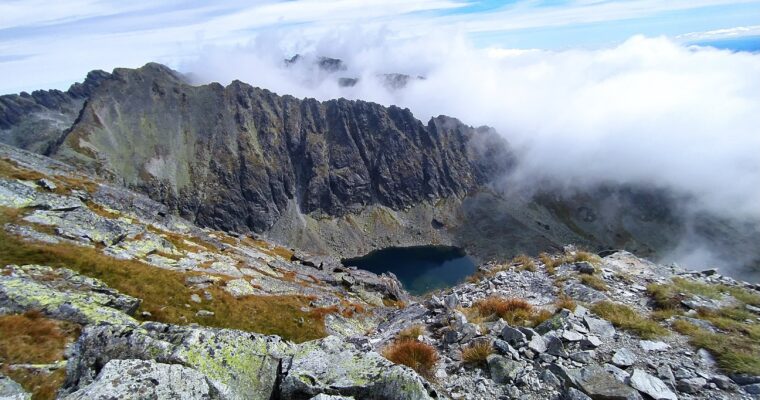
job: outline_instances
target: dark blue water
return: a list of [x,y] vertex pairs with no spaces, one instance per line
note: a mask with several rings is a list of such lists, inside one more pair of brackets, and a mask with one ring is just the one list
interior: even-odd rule
[[446,246],[416,246],[414,247],[395,247],[378,250],[358,258],[344,259],[343,264],[350,266],[355,266],[375,273],[392,272],[398,277],[406,290],[415,295],[423,294],[434,290],[453,286],[464,281],[466,277],[474,273],[476,268],[474,260],[459,248]]

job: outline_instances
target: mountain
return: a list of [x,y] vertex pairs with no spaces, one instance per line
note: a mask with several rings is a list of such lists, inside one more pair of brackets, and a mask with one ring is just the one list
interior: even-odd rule
[[[500,182],[519,159],[502,136],[487,127],[473,128],[451,117],[438,116],[423,124],[407,109],[342,99],[322,102],[280,95],[236,81],[225,87],[216,83],[198,86],[189,84],[181,74],[153,62],[137,69],[115,69],[112,74],[92,71],[83,84],[76,84],[66,92],[48,91],[0,97],[0,141],[48,155],[142,193],[168,206],[170,211],[199,225],[234,232],[255,232],[286,245],[319,253],[350,258],[381,247],[433,244],[455,244],[484,259],[560,250],[568,242],[599,250],[623,248],[643,256],[660,257],[682,248],[685,239],[693,238],[720,260],[730,260],[738,272],[760,269],[760,229],[757,224],[739,224],[712,216],[686,214],[679,206],[680,200],[664,190],[610,184],[568,194],[537,189],[535,194],[513,193]],[[742,260],[722,255],[744,253]],[[343,65],[324,58],[325,66]]]

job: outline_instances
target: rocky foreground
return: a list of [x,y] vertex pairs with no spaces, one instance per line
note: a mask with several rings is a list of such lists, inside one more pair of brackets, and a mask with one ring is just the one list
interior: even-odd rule
[[496,399],[760,399],[760,287],[721,276],[714,271],[698,272],[655,264],[622,251],[601,257],[568,247],[563,254],[485,263],[468,282],[420,300],[408,297],[395,278],[344,267],[334,260],[302,254],[255,237],[197,228],[148,198],[95,179],[57,161],[0,144],[0,208],[2,215],[0,251],[0,399],[119,399],[171,398],[194,399]]

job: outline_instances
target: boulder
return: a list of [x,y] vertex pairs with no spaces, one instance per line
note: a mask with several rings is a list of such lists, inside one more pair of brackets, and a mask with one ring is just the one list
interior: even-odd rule
[[501,332],[501,336],[505,341],[511,345],[515,346],[519,346],[525,343],[527,339],[525,334],[521,331],[515,328],[509,326],[505,326]]
[[568,388],[568,390],[567,390],[562,398],[564,400],[591,400],[593,399],[584,393],[574,388]]
[[137,400],[152,398],[157,399],[168,399],[172,398],[194,400],[222,399],[205,376],[196,370],[175,364],[164,364],[149,360],[132,360],[111,360],[106,364],[92,383],[65,397],[64,400],[108,400],[112,399]]
[[602,339],[608,339],[613,337],[616,331],[612,324],[606,320],[589,316],[584,316],[584,322],[589,330],[590,333],[597,336]]
[[678,398],[663,381],[639,369],[634,369],[633,373],[630,378],[630,382],[631,386],[641,392],[646,394],[655,400],[677,400]]
[[74,393],[83,389],[97,379],[99,368],[112,360],[154,360],[160,363],[181,365],[195,370],[204,375],[219,397],[227,399],[269,399],[275,391],[280,361],[294,350],[292,345],[274,336],[268,336],[232,330],[177,326],[150,322],[137,327],[100,325],[86,327],[73,348],[67,367],[67,378],[63,389],[64,393]]
[[703,378],[699,377],[691,378],[679,380],[676,387],[679,392],[692,394],[697,393],[704,388],[707,384],[707,380]]
[[503,356],[492,354],[487,357],[487,362],[492,379],[497,383],[502,384],[510,383],[515,380],[522,369],[522,365],[518,362],[510,360]]
[[543,353],[547,351],[547,342],[543,337],[539,335],[535,335],[528,343],[528,348],[533,351],[537,353]]
[[636,355],[627,348],[623,347],[616,351],[612,358],[612,363],[619,367],[628,367],[633,365],[636,361]]
[[352,396],[358,398],[368,398],[384,400],[421,399],[431,399],[438,396],[425,381],[409,368],[394,364],[375,352],[362,353],[353,346],[332,335],[320,340],[306,343],[299,346],[290,362],[290,366],[280,384],[280,398],[310,398],[321,393],[333,395]]
[[574,374],[577,387],[593,399],[618,400],[641,400],[640,394],[634,389],[629,386],[624,384],[619,381],[609,373],[597,366],[590,366],[583,369]]
[[536,332],[541,334],[545,334],[551,331],[562,329],[567,325],[571,313],[569,310],[563,309],[554,315],[550,318],[540,324],[535,328]]
[[578,342],[584,339],[583,335],[575,331],[571,330],[564,330],[562,333],[562,339],[569,342]]
[[545,335],[544,338],[546,345],[546,353],[554,356],[561,357],[567,357],[567,353],[564,348],[562,340],[556,336],[550,335]]

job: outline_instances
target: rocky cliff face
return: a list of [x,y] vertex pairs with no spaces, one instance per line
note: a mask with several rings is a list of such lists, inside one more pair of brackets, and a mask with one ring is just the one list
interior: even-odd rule
[[399,210],[426,201],[464,194],[488,180],[488,168],[476,162],[472,140],[487,134],[468,127],[451,118],[439,117],[424,125],[407,110],[358,101],[337,100],[321,103],[311,99],[301,100],[234,82],[226,88],[216,84],[196,87],[185,84],[177,74],[158,64],[150,64],[138,70],[117,69],[111,78],[102,83],[84,106],[79,119],[54,153],[57,157],[86,167],[141,191],[166,204],[181,215],[204,225],[229,230],[262,232],[270,228],[284,213],[292,200],[304,214],[341,216],[375,204]]
[[0,96],[0,134],[3,142],[26,149],[45,154],[50,152],[62,138],[66,131],[73,125],[85,102],[102,82],[109,78],[110,74],[103,71],[91,71],[83,83],[75,83],[65,92],[57,90],[37,90],[30,94],[25,92],[18,94]]

